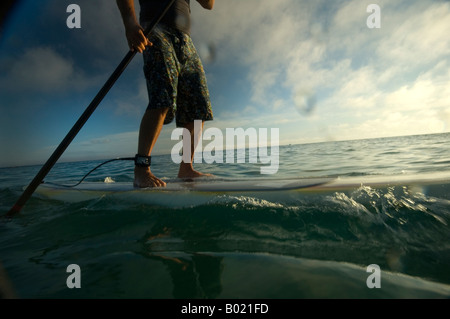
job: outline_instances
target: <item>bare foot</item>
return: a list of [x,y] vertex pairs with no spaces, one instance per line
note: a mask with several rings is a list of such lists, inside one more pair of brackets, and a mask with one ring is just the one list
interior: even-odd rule
[[153,175],[153,174],[150,169],[151,168],[141,167],[135,167],[135,174],[134,187],[142,188],[155,187],[165,187],[166,183],[160,179]]
[[180,166],[179,172],[178,174],[178,178],[185,179],[189,179],[203,177],[212,177],[215,175],[204,173],[199,172],[195,170],[194,170],[191,163],[185,164],[186,163],[182,163]]

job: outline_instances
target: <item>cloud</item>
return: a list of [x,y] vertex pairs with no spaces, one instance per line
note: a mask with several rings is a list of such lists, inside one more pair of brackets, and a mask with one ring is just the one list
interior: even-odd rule
[[[418,133],[440,132],[448,126],[445,119],[450,102],[449,88],[450,84],[449,64],[450,40],[445,34],[450,28],[450,3],[438,1],[379,1],[382,17],[382,29],[369,29],[366,24],[368,3],[358,1],[341,1],[330,4],[326,1],[311,2],[288,0],[276,1],[257,0],[237,3],[231,0],[225,4],[217,6],[217,12],[208,17],[202,14],[202,28],[195,29],[200,33],[199,39],[218,42],[218,59],[224,63],[238,63],[250,69],[247,79],[251,85],[252,101],[259,111],[272,112],[272,121],[266,118],[271,123],[280,122],[280,117],[292,118],[295,114],[294,107],[305,107],[308,101],[307,96],[315,97],[310,101],[315,107],[317,112],[330,127],[337,138],[350,138],[375,137],[379,135],[413,134],[416,127]],[[282,92],[284,108],[280,108],[280,96]],[[297,112],[299,122],[302,114]]]
[[[115,102],[116,107],[115,110],[115,114],[118,116],[127,116],[141,119],[147,107],[148,101],[148,96],[146,83],[145,78],[139,76],[139,79],[136,90],[133,89],[136,94],[130,96],[126,95],[126,91],[118,89],[123,93],[121,97],[116,99]],[[127,98],[123,98],[124,95]]]
[[2,79],[2,83],[8,90],[48,92],[55,91],[67,86],[67,84],[74,75],[74,70],[73,63],[67,60],[50,48],[39,47],[29,49],[11,64]]
[[9,63],[7,63],[8,57],[2,62],[4,72],[0,78],[1,86],[10,93],[21,92],[46,94],[51,93],[64,92],[68,90],[82,90],[98,82],[98,76],[87,77],[81,69],[76,67],[73,61],[57,52],[54,48],[48,47],[33,47],[28,49]]
[[[369,138],[373,137],[441,132],[448,128],[448,109],[450,102],[449,81],[448,38],[443,39],[437,44],[442,32],[449,29],[449,4],[435,1],[415,2],[400,1],[380,3],[383,19],[382,30],[368,29],[366,23],[367,16],[366,5],[360,1],[341,2],[329,10],[322,11],[325,2],[321,1],[306,5],[301,14],[296,15],[306,2],[281,0],[278,6],[273,7],[264,0],[259,1],[259,6],[269,10],[265,12],[256,10],[246,16],[244,8],[230,1],[229,6],[212,18],[205,18],[208,34],[198,30],[209,41],[213,41],[214,31],[218,32],[216,40],[220,46],[218,59],[228,63],[237,63],[249,68],[250,74],[247,79],[251,85],[253,108],[242,106],[238,109],[257,109],[259,114],[223,112],[218,126],[270,127],[277,126],[282,128],[281,135],[285,142],[315,140]],[[423,44],[414,44],[418,38],[425,38],[428,45],[436,44],[439,52],[422,59],[428,49]],[[309,102],[314,111],[309,117],[305,117]],[[257,4],[249,0],[246,4],[250,7]],[[286,89],[280,97],[280,87]],[[208,24],[209,19],[214,21],[214,26]],[[290,5],[292,10],[283,10]],[[230,16],[235,17],[230,24]]]
[[[62,159],[66,161],[81,160],[85,159],[87,153],[91,159],[101,159],[121,157],[129,157],[135,154],[137,147],[137,141],[138,133],[134,131],[107,135],[86,140],[75,142],[71,144],[63,156]],[[54,147],[50,147],[52,150]]]
[[443,57],[447,58],[450,51],[450,40],[446,33],[450,27],[450,4],[447,2],[429,1],[421,1],[420,3],[415,2],[405,6],[404,10],[394,12],[390,18],[388,27],[391,32],[378,43],[377,54],[387,62],[405,67],[424,66],[431,62],[442,59]]

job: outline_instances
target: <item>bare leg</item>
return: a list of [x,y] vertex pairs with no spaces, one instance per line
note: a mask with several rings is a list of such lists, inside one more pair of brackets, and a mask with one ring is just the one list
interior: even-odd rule
[[[164,108],[162,109],[154,109],[146,111],[141,122],[139,135],[138,150],[138,154],[144,156],[150,156],[154,146],[159,136],[163,126],[165,117],[169,108]],[[135,167],[135,175],[134,186],[142,188],[149,187],[162,187],[167,186],[165,182],[153,175],[149,167]]]
[[214,176],[210,174],[205,174],[194,170],[193,165],[193,160],[196,146],[195,142],[196,138],[195,137],[195,133],[198,133],[197,142],[199,137],[200,139],[201,132],[203,129],[204,122],[202,122],[201,130],[199,132],[195,132],[194,127],[194,122],[191,122],[184,127],[190,132],[190,138],[191,158],[189,163],[181,162],[178,175],[178,178],[195,178],[199,177]]

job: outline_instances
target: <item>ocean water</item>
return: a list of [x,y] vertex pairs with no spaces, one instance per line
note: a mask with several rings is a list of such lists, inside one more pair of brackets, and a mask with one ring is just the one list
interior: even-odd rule
[[[450,180],[430,185],[403,185],[380,188],[364,186],[321,193],[282,192],[258,194],[212,194],[206,203],[194,204],[181,199],[195,194],[165,194],[170,200],[165,204],[157,201],[153,204],[135,199],[126,200],[110,195],[78,202],[67,202],[34,195],[17,218],[0,222],[0,284],[5,292],[20,298],[150,298],[161,299],[184,298],[290,298],[450,298]],[[296,177],[362,177],[377,175],[394,175],[450,173],[450,133],[441,134],[282,146],[279,151],[279,172],[270,178]],[[0,203],[2,215],[8,211],[41,166],[0,168]],[[197,169],[227,178],[268,178],[259,174],[260,164],[224,164],[197,164]],[[47,176],[46,181],[72,184],[102,161],[87,161],[72,163],[58,163]],[[104,165],[88,177],[87,181],[103,181],[107,176],[116,182],[133,181],[133,163],[120,161]],[[152,165],[154,173],[169,180],[177,174],[177,167],[168,156],[154,156]],[[67,281],[72,274],[66,268],[73,264],[78,265],[81,288],[68,288]],[[368,265],[378,265],[380,272],[368,269]],[[379,288],[368,287],[379,282]]]

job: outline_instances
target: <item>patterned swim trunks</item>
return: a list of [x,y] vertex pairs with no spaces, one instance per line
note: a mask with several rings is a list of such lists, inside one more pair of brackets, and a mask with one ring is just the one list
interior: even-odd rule
[[169,108],[164,124],[170,124],[176,117],[176,126],[182,127],[195,120],[201,120],[205,121],[212,120],[213,116],[206,78],[202,63],[191,39],[190,36],[180,31],[163,27],[158,27],[152,33],[149,39],[154,45],[147,48],[143,53],[144,63],[144,72],[146,79],[149,98],[149,104],[147,109]]

